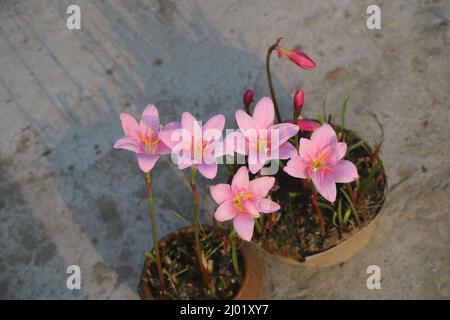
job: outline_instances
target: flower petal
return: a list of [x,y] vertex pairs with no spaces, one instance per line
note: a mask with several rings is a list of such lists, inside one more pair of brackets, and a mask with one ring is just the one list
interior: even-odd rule
[[233,196],[231,189],[231,186],[228,184],[218,184],[210,187],[210,192],[212,197],[217,204],[221,204],[223,202],[228,200],[232,200]]
[[249,215],[243,214],[237,214],[233,219],[233,226],[237,233],[243,240],[250,241],[252,238],[254,227],[254,222],[253,218]]
[[238,213],[237,209],[234,207],[233,202],[232,200],[228,200],[224,202],[220,204],[220,205],[216,210],[214,214],[214,218],[218,221],[222,222],[225,221],[235,218]]
[[265,162],[261,162],[258,158],[259,157],[253,157],[249,156],[248,160],[248,164],[250,172],[253,174],[255,174],[262,169],[265,164]]
[[160,131],[157,136],[161,139],[164,144],[172,150],[178,145],[181,143],[181,133],[182,129],[177,129],[173,130],[168,130]]
[[347,150],[347,144],[344,142],[340,142],[342,143],[337,143],[336,147],[335,148],[335,156],[338,160],[342,159],[345,155]]
[[137,155],[138,159],[138,163],[141,170],[146,173],[150,171],[154,166],[159,158],[159,156],[158,156],[147,154],[142,153]]
[[238,169],[232,180],[231,187],[234,193],[236,191],[247,190],[249,185],[249,180],[248,169],[244,166],[243,166]]
[[354,181],[358,179],[358,174],[356,166],[351,162],[347,160],[341,160],[334,166],[334,170],[332,172],[335,181],[339,183],[348,183]]
[[214,116],[207,121],[207,122],[203,125],[202,130],[204,136],[206,134],[210,136],[212,135],[207,133],[207,131],[212,130],[218,131],[220,136],[224,128],[225,124],[225,118],[223,115],[219,114],[219,115]]
[[242,110],[237,110],[235,114],[235,117],[238,125],[243,134],[246,135],[246,131],[252,131],[256,132],[259,128],[259,126],[257,122],[244,111]]
[[248,143],[244,136],[241,132],[236,131],[229,133],[225,138],[225,142],[226,154],[231,155],[235,152],[240,154],[247,155],[248,153]]
[[129,136],[137,140],[140,140],[141,138],[139,134],[140,131],[139,126],[136,120],[131,116],[125,113],[121,113],[120,116],[121,121],[124,132],[126,136]]
[[[270,136],[272,141],[272,144],[274,144],[274,139],[277,141],[279,146],[283,144],[289,140],[289,139],[297,134],[299,130],[299,128],[297,125],[288,123],[281,123],[273,126],[269,128],[270,132]],[[275,139],[276,137],[279,139]]]
[[288,162],[286,166],[283,169],[285,172],[294,177],[299,178],[307,179],[308,178],[307,169],[307,165],[298,155],[294,155]]
[[195,118],[188,112],[184,112],[182,115],[181,125],[183,129],[187,130],[188,131],[186,132],[190,134],[190,138],[189,141],[192,141],[192,137],[194,138],[193,142],[195,143],[201,140],[202,138],[202,130],[199,124]]
[[301,159],[305,161],[308,161],[312,159],[316,158],[319,152],[318,148],[314,142],[310,140],[305,138],[301,138],[300,140],[299,153]]
[[195,166],[204,177],[208,179],[213,179],[217,175],[218,167],[217,163],[203,163],[201,164],[196,164]]
[[148,105],[144,110],[141,117],[141,121],[149,128],[156,132],[159,131],[160,121],[158,112],[157,108],[153,105]]
[[291,143],[287,142],[283,144],[282,144],[279,149],[278,152],[278,158],[281,159],[288,159],[295,155],[298,155],[297,150]]
[[247,214],[249,214],[254,218],[259,218],[260,215],[258,210],[253,201],[249,200],[242,202],[242,205],[244,209],[245,209]]
[[319,169],[318,171],[310,173],[310,176],[317,190],[324,198],[332,203],[336,200],[336,186],[334,178],[332,172],[326,171]]
[[260,177],[249,182],[249,190],[254,194],[260,197],[266,197],[267,195],[274,185],[275,181],[275,177]]
[[315,121],[311,120],[309,120],[299,119],[298,121],[297,119],[297,124],[301,131],[314,131],[320,127],[320,124]]
[[253,113],[253,118],[260,128],[267,128],[273,125],[274,119],[274,105],[272,101],[269,97],[262,97],[257,103]]
[[140,153],[143,151],[141,145],[138,143],[133,139],[129,137],[124,137],[116,141],[113,147],[116,149],[125,149],[136,153]]
[[313,141],[319,149],[319,150],[324,148],[328,145],[333,145],[337,143],[337,137],[335,132],[331,126],[327,123],[325,123],[319,128],[314,131],[311,136],[311,141]]
[[281,209],[280,205],[277,203],[269,199],[263,198],[258,202],[258,210],[263,213],[272,213],[277,211]]

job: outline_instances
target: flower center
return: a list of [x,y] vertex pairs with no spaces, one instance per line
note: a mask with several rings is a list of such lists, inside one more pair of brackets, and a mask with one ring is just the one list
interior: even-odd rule
[[151,154],[155,152],[156,148],[156,146],[160,140],[159,137],[153,140],[153,130],[150,129],[149,128],[145,134],[141,133],[143,132],[140,133],[142,141],[144,142],[144,149],[146,153]]
[[243,206],[243,202],[254,197],[254,195],[253,194],[246,191],[240,191],[233,199],[233,203],[236,209],[237,209],[244,213],[247,212],[245,208]]
[[266,152],[268,152],[270,148],[269,145],[269,141],[266,139],[258,139],[257,146],[257,150],[260,152],[268,153]]
[[208,145],[208,141],[206,141],[202,140],[201,142],[196,144],[192,137],[192,142],[191,144],[192,148],[192,152],[195,159],[201,158],[199,160],[203,157],[203,153],[207,147]]
[[328,154],[321,152],[320,151],[319,158],[315,159],[313,159],[311,166],[309,170],[312,172],[315,172],[320,169],[331,170],[333,169],[329,167],[328,167],[325,161],[328,157]]

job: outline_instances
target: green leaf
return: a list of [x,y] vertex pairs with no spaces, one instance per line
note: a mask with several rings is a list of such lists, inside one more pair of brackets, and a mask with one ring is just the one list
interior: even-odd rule
[[342,215],[342,199],[340,199],[338,203],[338,212],[337,210],[338,215],[339,225],[342,227],[344,225]]
[[336,220],[337,216],[337,212],[335,210],[333,213],[332,221],[333,225],[337,227],[337,228],[341,228],[339,227],[341,226],[337,225]]
[[317,114],[317,119],[322,126],[325,121],[323,114],[319,114],[321,113]]
[[357,211],[356,208],[355,208],[352,200],[346,191],[342,188],[340,188],[341,191],[349,204],[351,209],[354,214],[356,220],[358,224],[360,223],[359,216]]
[[238,259],[236,244],[236,241],[234,240],[232,240],[232,255],[233,267],[236,274],[239,275],[240,273]]
[[367,146],[366,148],[364,140],[359,140],[358,142],[352,145],[347,149],[347,153],[351,152],[352,151],[357,148],[362,146],[363,147],[367,150]]
[[348,104],[349,100],[349,96],[345,96],[343,104],[340,110],[340,126],[342,131],[344,131],[345,125],[345,117],[346,111]]
[[344,225],[347,224],[352,213],[352,211],[349,207],[344,215],[343,222]]
[[334,210],[334,208],[330,205],[326,203],[321,202],[317,203],[319,204],[319,207],[327,209],[333,212]]
[[191,222],[180,214],[180,213],[173,209],[168,210],[176,217],[188,225],[191,225]]
[[145,253],[145,255],[151,259],[152,261],[156,261],[156,259],[154,255],[152,254],[150,250],[147,250]]
[[370,187],[373,182],[373,179],[377,173],[381,170],[382,166],[382,162],[378,162],[372,167],[367,177],[366,177],[360,182],[360,186],[361,190],[365,191]]
[[303,194],[300,192],[288,192],[288,196],[291,198],[293,198],[301,196]]

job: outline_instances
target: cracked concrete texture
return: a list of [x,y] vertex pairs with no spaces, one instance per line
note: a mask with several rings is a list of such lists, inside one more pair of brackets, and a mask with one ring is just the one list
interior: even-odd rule
[[[383,125],[385,141],[382,154],[391,188],[375,237],[364,251],[340,266],[324,269],[295,268],[267,260],[264,297],[277,299],[318,298],[450,298],[450,252],[447,246],[450,239],[450,143],[450,103],[448,97],[450,78],[450,3],[446,1],[161,1],[22,1],[2,0],[0,4],[0,209],[0,298],[135,299],[138,277],[145,250],[151,246],[143,180],[132,153],[111,150],[113,142],[122,135],[117,115],[123,111],[137,116],[149,101],[158,105],[163,122],[176,119],[187,109],[203,120],[221,111],[227,118],[228,127],[235,128],[233,115],[245,88],[253,88],[258,96],[268,95],[264,66],[265,50],[278,36],[284,36],[286,46],[302,48],[318,62],[318,69],[304,72],[274,57],[273,70],[284,114],[288,114],[296,88],[304,88],[306,95],[305,115],[315,116],[325,104],[328,113],[336,114],[345,94],[351,97],[347,123],[371,143],[380,139],[380,131],[374,122],[360,111],[374,111]],[[180,172],[166,159],[156,165],[154,177],[157,213],[161,235],[185,224],[173,211],[191,220],[190,194],[185,172]],[[365,27],[366,7],[377,2],[382,9],[382,31],[372,31]],[[70,31],[65,28],[66,9],[69,4],[79,4],[82,11],[82,31]],[[73,264],[80,265],[82,272],[82,289],[71,291],[66,288],[66,267]],[[380,265],[382,272],[382,290],[368,290],[366,268],[372,264]],[[206,192],[206,186],[221,180],[202,181],[202,210],[207,217],[215,207]]]

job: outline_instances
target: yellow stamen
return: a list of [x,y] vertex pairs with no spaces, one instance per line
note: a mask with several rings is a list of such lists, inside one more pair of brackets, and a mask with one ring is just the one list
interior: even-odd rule
[[247,212],[245,208],[243,207],[242,203],[245,201],[254,197],[254,194],[250,193],[246,191],[241,191],[238,195],[233,198],[233,203],[235,207],[236,208],[242,212],[244,213]]

